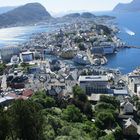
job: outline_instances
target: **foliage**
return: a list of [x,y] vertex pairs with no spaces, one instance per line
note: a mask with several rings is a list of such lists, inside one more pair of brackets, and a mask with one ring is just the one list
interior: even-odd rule
[[123,139],[123,135],[122,128],[119,126],[118,125],[115,129],[115,132],[114,130],[113,134],[115,138],[115,140],[122,140]]
[[103,102],[98,103],[95,107],[96,112],[97,111],[106,109],[109,110],[107,109],[114,110],[115,110],[115,108],[112,104]]
[[10,130],[9,127],[10,129],[10,125],[9,118],[7,112],[2,109],[4,108],[0,108],[0,140],[5,140],[8,135],[9,135]]
[[115,139],[113,134],[109,134],[109,135],[104,136],[98,139],[101,140],[115,140]]
[[4,71],[6,68],[6,64],[4,63],[0,63],[0,74],[2,75]]
[[36,94],[32,96],[31,100],[32,100],[40,104],[45,108],[49,108],[55,106],[55,100],[51,97],[46,95],[45,91],[39,91],[35,93]]
[[115,122],[115,119],[112,113],[111,112],[103,111],[105,112],[100,112],[97,114],[95,122],[96,126],[100,128],[101,129],[110,129],[114,126]]
[[85,51],[86,49],[85,45],[83,43],[79,43],[78,47],[81,51]]
[[[122,140],[122,129],[117,124],[115,111],[118,106],[118,102],[115,98],[102,96],[100,100],[95,107],[95,113],[93,119],[93,113],[92,106],[83,90],[77,85],[73,89],[73,97],[67,100],[55,97],[48,96],[45,91],[39,91],[35,93],[27,102],[22,100],[16,101],[9,106],[7,111],[0,110],[0,129],[0,139],[4,139],[8,138],[11,139],[34,140],[98,140]],[[107,135],[104,130],[109,129],[111,130],[115,128],[116,129],[112,133]]]
[[73,105],[69,105],[68,107],[67,105],[67,108],[63,110],[62,117],[64,119],[69,122],[82,122],[83,120],[82,114],[81,113],[79,109]]
[[29,101],[17,100],[19,101],[15,101],[13,105],[9,108],[10,114],[10,115],[12,118],[12,128],[13,132],[15,135],[15,139],[32,140],[37,140],[41,139],[43,133],[43,126],[42,128],[43,123],[43,119],[41,113],[41,108],[36,103]]
[[74,97],[72,104],[73,104],[80,109],[81,112],[85,114],[88,118],[91,118],[93,114],[92,109],[92,107],[88,100],[87,96],[83,90],[84,89],[82,89],[77,85],[73,87],[73,91]]
[[109,96],[101,95],[100,98],[100,102],[104,102],[107,103],[112,104],[112,106],[116,107],[114,108],[119,108],[120,106],[120,102],[113,96]]
[[75,98],[79,98],[79,96],[85,94],[84,91],[79,87],[81,86],[75,85],[73,88],[73,93]]

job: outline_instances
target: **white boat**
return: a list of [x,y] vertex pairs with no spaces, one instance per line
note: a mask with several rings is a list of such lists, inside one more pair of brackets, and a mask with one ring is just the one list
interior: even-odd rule
[[124,28],[126,33],[130,35],[130,36],[134,36],[135,34],[136,33],[132,31],[127,28]]
[[90,65],[90,62],[87,56],[86,55],[78,54],[73,58],[75,59],[73,59],[75,63],[82,65]]

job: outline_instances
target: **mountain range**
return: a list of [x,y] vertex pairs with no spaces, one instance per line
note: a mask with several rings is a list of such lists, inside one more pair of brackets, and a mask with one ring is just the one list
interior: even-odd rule
[[38,22],[43,20],[47,20],[52,18],[51,16],[41,4],[37,3],[31,3],[24,5],[11,10],[7,12],[0,15],[0,27],[16,26],[21,25],[29,24]]
[[113,11],[118,12],[136,12],[140,11],[140,0],[134,0],[131,2],[126,4],[120,3],[113,9]]

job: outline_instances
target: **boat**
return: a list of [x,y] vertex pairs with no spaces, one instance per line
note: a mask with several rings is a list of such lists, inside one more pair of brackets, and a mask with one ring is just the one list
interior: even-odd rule
[[131,36],[134,36],[135,34],[135,33],[127,28],[125,28],[125,32]]
[[74,57],[73,61],[78,64],[81,65],[90,65],[91,64],[87,56],[82,54],[78,54]]
[[52,53],[54,50],[54,46],[51,46],[51,45],[46,49],[45,50],[45,54],[52,54]]

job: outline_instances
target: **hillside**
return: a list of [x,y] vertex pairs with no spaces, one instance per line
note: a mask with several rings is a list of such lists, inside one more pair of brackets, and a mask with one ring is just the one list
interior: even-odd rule
[[8,6],[6,7],[0,7],[0,14],[2,14],[12,10],[17,7],[12,6]]
[[119,3],[113,10],[113,11],[118,12],[136,12],[140,11],[140,0],[134,0],[130,3],[126,4]]
[[0,15],[0,27],[4,27],[16,25],[23,25],[37,22],[43,20],[50,19],[51,17],[51,16],[41,4],[37,3],[30,3],[28,4],[27,4],[23,6],[18,7],[10,11],[9,11],[6,13]]
[[89,12],[82,12],[84,13],[79,14],[81,13],[73,13],[65,15],[64,18],[93,18],[97,17],[93,14]]

